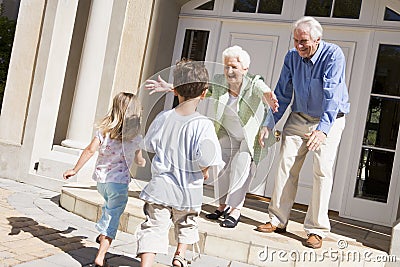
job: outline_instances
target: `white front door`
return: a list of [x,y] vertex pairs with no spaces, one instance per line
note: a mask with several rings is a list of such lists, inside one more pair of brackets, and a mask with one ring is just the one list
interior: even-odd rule
[[[278,80],[285,55],[293,45],[290,25],[284,24],[265,23],[246,21],[222,21],[187,19],[180,20],[176,41],[176,45],[174,53],[174,62],[184,55],[186,43],[198,42],[200,38],[188,39],[188,34],[200,34],[207,32],[209,37],[208,45],[203,48],[200,60],[213,61],[219,63],[215,66],[221,70],[212,70],[218,73],[223,71],[221,66],[223,49],[233,45],[240,45],[251,55],[250,73],[262,75],[269,86],[274,88]],[[347,61],[346,81],[350,88],[355,91],[360,90],[362,81],[362,68],[354,68],[354,66],[364,66],[367,53],[366,45],[368,37],[367,32],[361,31],[357,33],[327,27],[324,40],[340,45],[343,50]],[[279,152],[280,141],[270,149],[270,154],[264,161],[260,163],[250,189],[252,193],[269,197],[273,194],[274,179],[277,171],[277,156]],[[311,152],[305,162],[300,175],[298,192],[295,202],[303,204],[309,204],[312,187],[312,158]],[[342,200],[341,196],[346,179],[342,172],[346,170],[347,158],[336,167],[334,186],[331,199],[330,209],[339,211]],[[282,130],[288,111],[275,128]],[[172,99],[165,104],[167,108],[172,108]],[[351,126],[353,118],[350,117],[346,119]],[[208,110],[207,105],[203,105],[203,110]],[[217,38],[218,42],[213,42],[211,38]],[[347,132],[351,133],[351,128]],[[199,46],[195,45],[193,49]]]
[[[400,184],[397,180],[400,172],[398,153],[399,149],[398,140],[400,93],[386,92],[369,94],[374,85],[375,78],[389,77],[394,80],[387,83],[400,87],[397,82],[400,75],[398,69],[400,58],[383,66],[377,63],[380,53],[386,55],[383,49],[400,47],[400,33],[392,27],[392,31],[376,31],[371,26],[370,18],[365,16],[363,20],[358,22],[359,25],[331,24],[329,18],[320,20],[324,23],[324,40],[338,44],[342,49],[346,58],[346,80],[349,90],[351,111],[346,117],[346,125],[338,151],[334,172],[334,181],[329,209],[339,211],[341,216],[389,225],[395,220],[400,192]],[[291,35],[291,24],[284,20],[278,22],[256,19],[248,19],[257,16],[253,14],[234,13],[231,8],[233,3],[224,5],[225,10],[220,11],[223,1],[215,1],[216,6],[208,18],[200,18],[210,11],[200,10],[193,11],[196,16],[184,16],[180,18],[172,64],[183,56],[194,56],[194,59],[222,63],[222,51],[229,46],[241,45],[251,55],[250,73],[262,75],[268,85],[273,89],[276,85],[287,50],[293,47]],[[280,142],[273,147],[268,158],[261,162],[251,186],[251,193],[271,197],[277,170],[277,158]],[[307,205],[310,201],[312,186],[312,153],[309,153],[300,174],[299,187],[295,202]],[[387,116],[386,111],[393,116],[392,120],[386,119],[383,125],[374,121]],[[277,130],[282,130],[288,111],[276,126]],[[165,102],[165,108],[172,108],[172,98]],[[390,146],[381,142],[382,138],[391,140]],[[222,73],[222,66],[218,72],[218,65],[211,73]],[[364,20],[368,27],[360,26]],[[231,18],[239,14],[241,18]],[[287,17],[290,13],[284,8]],[[199,0],[195,6],[204,2]],[[367,107],[371,101],[371,110]],[[382,48],[381,44],[389,45]],[[206,104],[203,110],[208,110]],[[306,5],[304,0],[301,5]]]
[[217,62],[222,62],[222,54],[223,50],[230,46],[238,45],[248,52],[251,58],[249,73],[262,75],[265,80],[266,84],[271,86],[274,81],[275,84],[279,76],[281,66],[282,66],[284,57],[289,47],[290,35],[290,29],[286,26],[279,26],[275,25],[251,22],[232,22],[222,21],[221,34],[218,47],[217,58]]
[[[261,75],[264,79],[265,83],[272,88],[278,80],[285,55],[289,49],[291,32],[289,27],[285,25],[280,26],[275,24],[246,21],[235,22],[229,21],[223,21],[221,27],[221,33],[216,58],[217,62],[222,62],[222,52],[228,47],[235,45],[239,45],[250,54],[251,61],[249,69],[249,73]],[[273,176],[269,175],[272,170],[276,167],[273,163],[277,154],[278,144],[276,144],[269,149],[269,153],[266,159],[260,163],[255,176],[250,187],[250,193],[266,196],[271,196],[265,193],[271,191],[273,187],[267,185],[267,181],[273,180]]]
[[358,131],[354,135],[358,149],[350,155],[354,160],[353,168],[349,168],[348,181],[345,192],[345,209],[340,215],[360,220],[390,226],[396,219],[400,190],[399,176],[400,172],[400,154],[399,135],[400,113],[400,69],[399,65],[400,59],[400,32],[394,32],[376,31],[372,43],[371,56],[366,65],[363,87],[367,89],[360,95],[362,105],[359,110],[358,117]]
[[[266,23],[262,24],[248,25],[252,23],[237,22],[223,22],[221,30],[221,35],[218,47],[217,60],[222,61],[222,51],[227,47],[234,45],[239,45],[249,52],[251,58],[251,62],[249,72],[255,74],[260,74],[264,77],[267,84],[274,88],[277,82],[283,63],[283,59],[289,48],[293,47],[290,27],[286,26],[278,26],[275,24],[270,25]],[[361,79],[362,68],[354,70],[353,65],[358,66],[364,66],[367,53],[366,45],[368,38],[368,33],[365,31],[359,31],[355,36],[354,32],[328,28],[325,32],[325,36],[324,40],[338,44],[342,49],[346,57],[347,64],[346,79],[347,85],[357,91],[361,88],[362,78]],[[277,161],[277,156],[279,152],[280,141],[275,146],[270,149],[270,155],[264,161],[260,163],[250,189],[252,193],[269,197],[272,195],[273,188],[278,166]],[[312,171],[312,151],[307,157],[300,174],[298,193],[296,197],[296,203],[309,204],[312,189],[313,176]],[[335,179],[330,206],[330,210],[339,210],[342,198],[341,195],[346,180],[345,175],[342,175],[343,170],[343,166],[338,166],[335,170]],[[275,128],[281,130],[286,119],[288,111]],[[352,124],[352,118],[348,118],[349,123]]]

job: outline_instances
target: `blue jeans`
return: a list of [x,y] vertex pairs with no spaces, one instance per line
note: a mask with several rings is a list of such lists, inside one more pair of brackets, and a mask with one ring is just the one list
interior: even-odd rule
[[101,194],[105,201],[102,207],[102,215],[100,219],[95,226],[99,233],[113,239],[115,238],[119,224],[120,218],[126,206],[128,199],[128,184],[114,183],[97,183],[97,191]]

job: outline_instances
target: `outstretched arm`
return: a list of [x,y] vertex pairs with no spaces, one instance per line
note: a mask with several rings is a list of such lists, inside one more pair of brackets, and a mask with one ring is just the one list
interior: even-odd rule
[[279,104],[276,96],[273,91],[271,91],[263,94],[263,101],[267,103],[269,105],[273,112],[277,112],[278,110]]
[[68,179],[76,174],[84,165],[95,153],[98,149],[100,145],[100,141],[98,137],[94,137],[89,145],[85,148],[77,162],[74,168],[68,170],[63,173],[63,177],[64,179]]
[[273,112],[277,112],[279,106],[277,98],[275,94],[270,88],[263,80],[261,76],[257,75],[255,76],[260,78],[258,79],[257,79],[255,84],[256,88],[263,94],[261,96],[263,103],[268,104],[270,108],[271,108]]
[[158,92],[173,92],[173,84],[168,83],[164,80],[162,79],[160,75],[159,75],[157,79],[157,80],[158,81],[149,79],[150,80],[146,80],[145,89],[150,90],[151,90],[149,94],[151,95],[152,94]]

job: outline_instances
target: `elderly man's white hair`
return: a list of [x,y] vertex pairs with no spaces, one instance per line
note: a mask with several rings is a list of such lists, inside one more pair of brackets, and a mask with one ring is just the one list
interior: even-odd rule
[[309,32],[312,39],[315,40],[319,38],[322,38],[323,30],[322,26],[321,25],[315,18],[308,16],[304,17],[303,17],[296,21],[293,25],[293,30],[299,29],[304,30]]
[[238,45],[234,45],[236,46],[229,47],[224,50],[222,54],[224,60],[229,57],[236,58],[237,58],[240,63],[241,63],[242,67],[246,69],[249,68],[250,62],[250,57],[248,53],[239,46]]

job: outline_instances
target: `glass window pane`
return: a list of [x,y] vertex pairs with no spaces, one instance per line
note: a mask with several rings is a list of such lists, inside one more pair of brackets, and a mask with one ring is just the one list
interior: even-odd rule
[[283,2],[283,0],[260,0],[259,4],[258,13],[277,14],[281,14],[282,10]]
[[335,0],[334,10],[333,15],[333,17],[339,18],[343,18],[358,19],[360,14],[361,6],[361,0]]
[[356,197],[386,203],[390,184],[392,169],[394,158],[394,152],[380,151],[363,147],[362,151],[357,175],[356,188],[355,187],[354,197]]
[[255,13],[256,11],[257,4],[257,0],[235,0],[233,10],[233,12],[242,12]]
[[400,14],[396,12],[391,9],[386,7],[385,10],[384,20],[387,21],[400,21]]
[[199,30],[195,30],[187,29],[185,33],[184,42],[181,57],[198,61],[204,61],[205,59],[208,41],[209,35],[209,31]]
[[397,139],[400,121],[400,100],[377,97],[372,96],[370,101],[367,120],[364,135],[363,145],[372,146],[389,149],[396,149]]
[[[183,48],[181,54],[181,58],[184,58],[199,61],[203,61],[205,60],[208,42],[209,36],[209,31],[199,30],[187,29],[185,33]],[[174,96],[173,108],[179,104],[178,97]]]
[[214,8],[214,3],[215,1],[213,0],[211,1],[209,1],[195,8],[197,10],[213,10]]
[[372,93],[379,94],[383,94],[393,96],[400,96],[400,63],[400,46],[396,45],[382,45],[382,43],[379,47],[377,62],[374,77],[374,82],[372,90]]
[[305,16],[327,17],[331,17],[330,16],[332,5],[332,0],[308,0],[306,6]]

